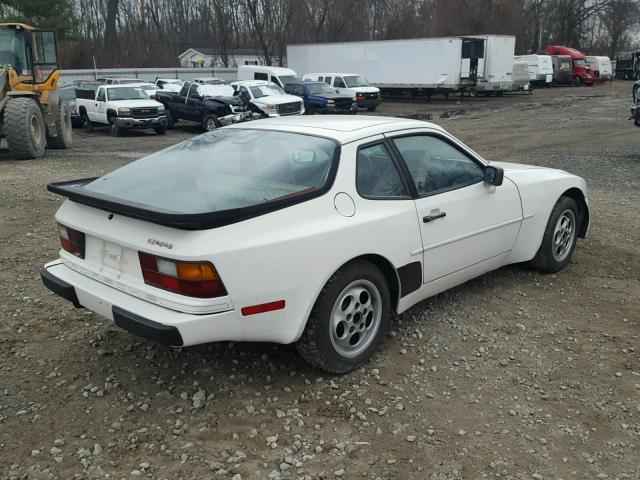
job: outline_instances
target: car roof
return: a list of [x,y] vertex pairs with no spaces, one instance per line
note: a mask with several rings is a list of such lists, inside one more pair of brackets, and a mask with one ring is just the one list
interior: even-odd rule
[[264,80],[240,80],[242,81],[237,81],[231,82],[231,85],[250,86],[257,86],[276,85],[272,82],[271,82]]
[[416,120],[393,117],[359,115],[355,116],[347,115],[333,115],[305,116],[287,116],[236,124],[224,128],[257,129],[272,130],[285,132],[298,133],[330,138],[344,144],[379,134],[408,129],[424,128],[443,131],[442,127],[432,123]]

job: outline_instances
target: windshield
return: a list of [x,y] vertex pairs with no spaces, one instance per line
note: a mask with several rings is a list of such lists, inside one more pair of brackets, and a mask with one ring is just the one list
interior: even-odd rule
[[144,99],[148,99],[148,96],[142,88],[138,87],[120,87],[116,88],[107,88],[107,97],[109,101],[127,100]]
[[9,65],[13,66],[19,75],[28,75],[24,38],[24,34],[20,34],[18,35],[16,30],[10,28],[6,29],[0,29],[0,65]]
[[334,159],[336,145],[333,141],[313,136],[282,132],[241,129],[221,129],[198,136],[122,167],[84,186],[87,190],[112,197],[118,200],[172,213],[192,214],[217,212],[266,204],[316,191],[326,186]]
[[331,93],[335,93],[335,91],[325,83],[312,83],[307,85],[308,95],[319,95]]
[[363,77],[358,75],[357,76],[353,75],[355,76],[345,76],[343,77],[346,84],[348,88],[360,87],[364,86],[368,86],[370,85],[366,78]]
[[267,85],[263,86],[257,86],[249,87],[254,97],[255,98],[259,98],[267,96],[284,95],[285,93],[283,89],[275,85]]
[[284,76],[279,76],[278,78],[283,85],[284,85],[288,83],[293,83],[300,80],[297,76],[293,75],[282,75]]

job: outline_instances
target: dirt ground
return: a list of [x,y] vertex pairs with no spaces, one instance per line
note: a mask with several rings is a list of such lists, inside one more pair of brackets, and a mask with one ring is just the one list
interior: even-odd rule
[[504,268],[426,301],[399,316],[382,349],[366,367],[345,376],[329,376],[306,365],[290,346],[223,343],[176,350],[139,339],[85,310],[77,310],[42,287],[38,270],[59,251],[53,216],[62,199],[46,191],[47,182],[95,176],[198,133],[196,128],[180,128],[161,137],[143,132],[116,139],[99,130],[89,135],[75,130],[75,147],[68,151],[50,151],[39,161],[13,161],[6,150],[0,153],[0,479],[143,478],[174,479],[460,479],[640,479],[640,130],[626,120],[632,84],[620,81],[612,85],[537,90],[534,95],[421,104],[384,103],[376,113],[424,118],[428,115],[487,158],[562,168],[587,178],[593,220],[589,239],[579,242],[572,264],[562,273],[544,276],[519,265]]

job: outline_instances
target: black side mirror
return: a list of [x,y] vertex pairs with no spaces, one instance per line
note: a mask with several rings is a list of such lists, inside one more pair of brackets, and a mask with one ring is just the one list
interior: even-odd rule
[[484,172],[484,182],[490,185],[497,186],[502,185],[504,176],[504,170],[500,167],[492,165],[486,165]]

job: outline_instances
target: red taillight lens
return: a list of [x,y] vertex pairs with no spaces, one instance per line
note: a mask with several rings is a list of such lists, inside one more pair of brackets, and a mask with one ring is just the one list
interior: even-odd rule
[[58,230],[62,247],[66,251],[80,258],[84,258],[85,252],[85,237],[84,233],[70,228],[58,223]]
[[139,258],[143,276],[145,283],[149,285],[186,296],[201,298],[213,298],[227,295],[226,289],[213,265],[208,262],[182,262],[155,256],[147,253],[139,252]]

